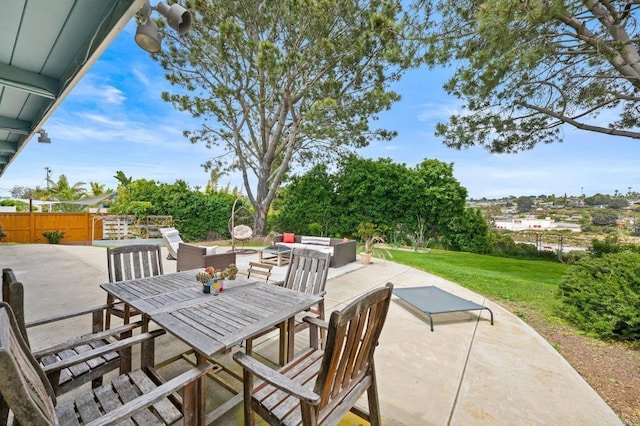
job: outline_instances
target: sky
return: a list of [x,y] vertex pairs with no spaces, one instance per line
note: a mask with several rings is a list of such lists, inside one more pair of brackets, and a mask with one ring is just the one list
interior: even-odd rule
[[[205,187],[210,175],[200,166],[216,153],[202,145],[192,145],[182,134],[183,130],[198,128],[201,122],[160,99],[161,92],[171,88],[158,64],[134,42],[135,25],[132,21],[113,42],[43,126],[53,143],[42,144],[34,137],[0,178],[0,198],[7,197],[14,186],[45,187],[48,167],[55,182],[63,173],[71,184],[97,182],[111,189],[117,188],[116,171],[121,170],[129,177],[169,183],[182,179],[192,187]],[[446,94],[441,85],[449,78],[449,72],[443,69],[432,71],[425,68],[411,71],[391,87],[403,97],[390,110],[382,113],[372,126],[398,131],[398,136],[389,142],[377,142],[356,151],[363,157],[375,159],[385,157],[411,167],[428,158],[453,164],[454,177],[468,190],[469,198],[475,199],[527,195],[575,195],[612,194],[617,190],[625,194],[631,186],[633,191],[640,191],[640,141],[576,130],[567,126],[564,130],[564,142],[537,146],[532,150],[515,154],[492,154],[480,147],[461,150],[449,149],[434,134],[435,123],[446,122],[449,115],[460,111],[461,101]],[[218,186],[243,187],[238,174],[221,177]]]

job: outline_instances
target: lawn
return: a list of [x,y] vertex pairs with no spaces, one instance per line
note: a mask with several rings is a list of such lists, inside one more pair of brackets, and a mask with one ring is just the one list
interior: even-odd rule
[[396,250],[391,250],[392,260],[433,274],[449,280],[498,302],[505,302],[517,308],[537,311],[548,321],[557,322],[558,302],[555,295],[559,282],[569,267],[565,264],[543,261],[522,260],[459,252],[431,250],[427,253]]

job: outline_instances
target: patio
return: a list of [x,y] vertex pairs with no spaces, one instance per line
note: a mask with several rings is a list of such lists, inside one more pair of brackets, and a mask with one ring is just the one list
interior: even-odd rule
[[[394,296],[376,355],[381,411],[385,425],[455,425],[572,424],[617,425],[622,423],[596,393],[550,345],[518,318],[496,304],[455,284],[412,268],[386,261],[375,260],[372,264],[363,267],[358,261],[341,268],[330,268],[325,300],[327,312],[340,308],[365,291],[392,281],[397,288],[432,285],[490,308],[495,314],[495,325],[491,326],[487,314],[465,312],[434,316],[435,332],[430,331],[427,317],[408,310]],[[107,281],[106,250],[102,247],[55,245],[4,245],[0,246],[0,265],[12,268],[25,286],[25,313],[28,321],[104,303],[107,295],[98,285]],[[81,327],[73,322],[63,329],[56,329],[55,337],[45,329],[30,329],[30,338],[35,347],[87,331],[89,320]],[[160,337],[156,359],[160,361],[185,350],[185,346],[169,335]],[[277,339],[273,333],[254,344],[254,351],[276,360]],[[212,382],[209,386],[211,402],[218,404],[231,395]],[[241,424],[242,413],[239,405],[216,424]],[[249,261],[257,261],[257,254],[238,256],[238,268],[245,271]],[[229,353],[219,358],[223,364],[238,370]],[[284,267],[273,267],[273,281],[284,277]],[[175,272],[175,261],[164,260],[165,273]],[[184,366],[177,363],[160,372],[170,374]],[[347,418],[344,424],[358,424],[356,418]],[[306,339],[299,337],[295,344],[303,345]]]

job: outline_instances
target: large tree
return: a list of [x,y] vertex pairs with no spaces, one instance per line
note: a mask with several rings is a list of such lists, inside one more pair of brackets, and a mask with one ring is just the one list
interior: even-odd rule
[[464,112],[451,116],[448,123],[437,125],[436,134],[444,137],[446,145],[457,148],[480,145],[493,152],[515,152],[531,148],[538,143],[561,142],[563,124],[580,129],[617,136],[640,138],[638,106],[640,85],[640,58],[638,39],[640,28],[638,24],[640,1],[584,0],[484,0],[416,0],[415,4],[425,8],[433,16],[426,26],[426,58],[430,64],[452,66],[453,76],[445,85],[445,90],[464,101]]
[[164,68],[169,82],[180,87],[171,93],[164,93],[162,97],[180,109],[204,120],[201,129],[184,132],[191,142],[221,147],[222,151],[204,165],[222,171],[236,169],[241,171],[245,189],[255,212],[255,228],[258,233],[265,233],[267,213],[278,188],[290,169],[321,155],[324,160],[350,149],[365,146],[373,139],[383,140],[391,138],[394,132],[370,128],[370,120],[400,97],[388,88],[415,59],[409,44],[401,36],[403,19],[399,0],[291,0],[287,1],[259,0],[217,1],[195,0],[185,3],[194,14],[193,27],[184,37],[165,30],[165,47],[156,57]]

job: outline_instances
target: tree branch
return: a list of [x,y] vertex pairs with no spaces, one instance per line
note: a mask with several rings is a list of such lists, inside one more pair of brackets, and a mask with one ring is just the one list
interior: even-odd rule
[[523,101],[515,101],[516,104],[539,112],[546,115],[553,117],[565,123],[573,126],[579,129],[616,136],[622,136],[640,140],[640,132],[636,132],[625,130],[596,126],[583,123],[569,117],[559,114],[552,110],[536,106]]

